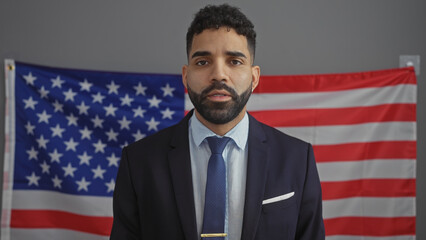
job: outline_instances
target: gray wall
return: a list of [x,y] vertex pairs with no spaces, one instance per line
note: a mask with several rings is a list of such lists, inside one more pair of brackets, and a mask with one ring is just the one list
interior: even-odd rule
[[[236,0],[229,3],[239,6],[255,23],[258,36],[258,43],[256,63],[261,66],[262,74],[267,75],[305,74],[316,73],[351,72],[393,68],[398,67],[399,55],[406,54],[420,55],[422,59],[421,68],[422,75],[418,76],[418,151],[417,174],[417,239],[426,239],[426,217],[426,161],[425,135],[426,101],[426,24],[426,0],[332,0],[292,1],[288,0],[258,1]],[[219,3],[220,1],[187,0],[149,1],[76,0],[72,1],[54,1],[44,0],[32,1],[0,0],[0,59],[11,58],[21,61],[60,67],[85,69],[164,73],[179,73],[186,60],[184,47],[186,29],[195,11],[207,3]],[[0,82],[0,113],[4,113],[4,83]],[[0,127],[0,155],[3,152],[4,129]],[[0,116],[0,126],[4,125],[4,119]]]

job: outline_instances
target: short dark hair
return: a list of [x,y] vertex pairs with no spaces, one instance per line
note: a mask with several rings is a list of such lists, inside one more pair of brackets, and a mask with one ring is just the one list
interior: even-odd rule
[[221,27],[228,27],[234,29],[238,34],[246,37],[248,45],[249,50],[254,60],[256,40],[256,33],[254,30],[254,26],[250,20],[237,8],[226,4],[220,5],[208,5],[197,12],[187,32],[186,39],[186,45],[187,55],[189,58],[189,53],[191,49],[193,37],[197,34],[199,34],[206,29],[218,29]]

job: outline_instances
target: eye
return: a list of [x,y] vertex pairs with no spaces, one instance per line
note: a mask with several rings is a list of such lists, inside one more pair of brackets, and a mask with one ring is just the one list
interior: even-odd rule
[[234,59],[230,61],[232,65],[240,65],[243,63],[239,60]]
[[209,63],[205,60],[199,60],[201,61],[197,61],[195,64],[198,66],[203,66],[208,64]]

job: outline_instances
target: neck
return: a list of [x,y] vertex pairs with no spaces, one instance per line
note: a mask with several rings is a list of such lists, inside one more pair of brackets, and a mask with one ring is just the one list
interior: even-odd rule
[[229,122],[224,124],[215,124],[210,122],[205,119],[195,110],[194,111],[195,115],[199,121],[209,129],[216,134],[220,136],[223,136],[233,128],[244,118],[246,110],[245,106],[244,109],[240,112],[238,116]]

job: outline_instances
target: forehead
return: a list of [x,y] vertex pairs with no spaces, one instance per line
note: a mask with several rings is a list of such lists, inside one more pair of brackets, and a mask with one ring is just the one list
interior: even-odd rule
[[200,51],[208,51],[213,54],[218,53],[229,51],[238,51],[244,53],[249,57],[249,52],[248,45],[246,37],[237,33],[234,29],[225,27],[221,27],[218,29],[207,29],[193,37],[191,50],[190,55],[195,52]]

